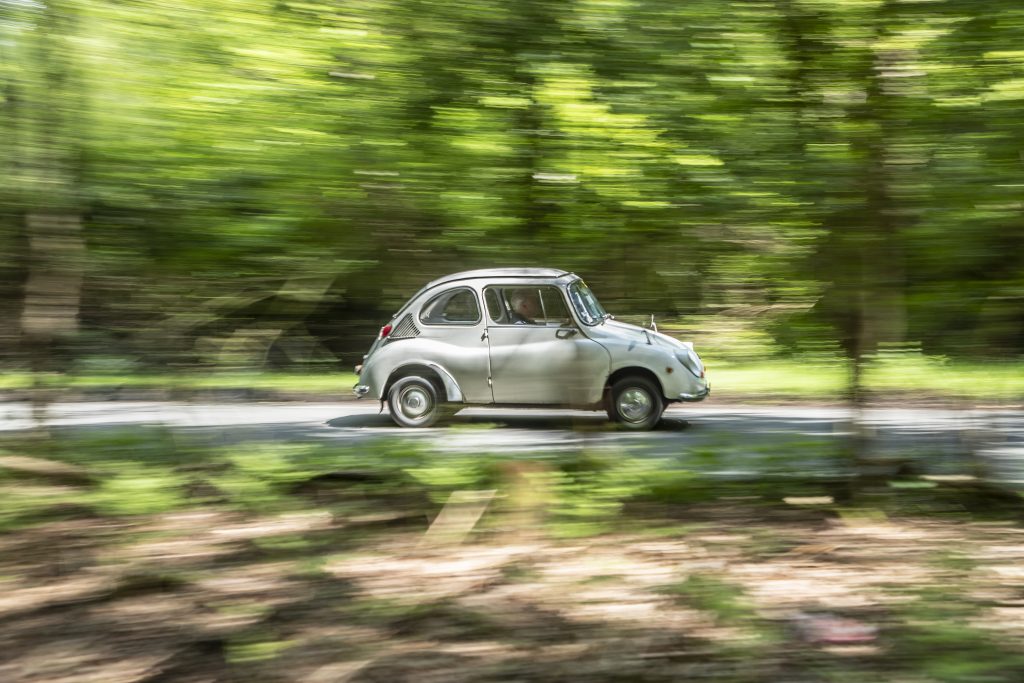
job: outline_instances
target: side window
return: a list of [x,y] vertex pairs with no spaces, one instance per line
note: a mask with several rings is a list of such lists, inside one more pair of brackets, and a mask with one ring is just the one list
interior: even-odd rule
[[422,323],[439,325],[450,324],[474,324],[480,320],[480,312],[476,295],[472,290],[465,288],[459,288],[444,292],[434,297],[422,308],[419,318]]
[[570,318],[561,293],[557,287],[532,285],[530,286],[510,286],[490,287],[485,290],[485,298],[490,319],[497,324],[551,326],[559,326],[569,322]]
[[497,323],[507,323],[506,311],[499,290],[495,288],[487,288],[484,293],[485,302],[490,319]]
[[571,319],[566,307],[564,299],[561,292],[556,287],[541,287],[539,291],[541,302],[544,322],[548,325],[553,325],[560,326],[571,321]]

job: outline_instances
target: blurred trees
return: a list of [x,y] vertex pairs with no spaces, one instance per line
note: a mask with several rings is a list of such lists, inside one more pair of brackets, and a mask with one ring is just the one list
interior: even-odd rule
[[77,332],[78,312],[81,297],[83,248],[81,230],[82,195],[80,142],[84,132],[80,126],[83,92],[74,57],[75,12],[69,6],[55,2],[39,9],[35,27],[23,32],[20,71],[35,74],[34,78],[8,78],[4,94],[6,151],[6,203],[18,208],[6,216],[14,237],[9,249],[24,256],[18,265],[24,282],[20,324],[11,326],[32,350],[35,366],[43,366],[50,345]]
[[[1016,111],[1024,95],[1024,10],[1010,2],[974,4],[888,0],[738,0],[734,2],[645,0],[471,0],[455,5],[421,0],[330,2],[88,0],[0,1],[0,245],[0,307],[7,350],[38,308],[39,277],[59,280],[65,325],[80,305],[81,326],[67,357],[100,363],[135,357],[146,363],[321,362],[363,352],[367,335],[427,279],[453,270],[494,265],[547,265],[579,271],[616,312],[744,319],[786,350],[833,342],[857,359],[887,342],[919,342],[928,351],[973,355],[1018,354],[1024,349],[1023,124]],[[61,233],[62,248],[34,233]]]

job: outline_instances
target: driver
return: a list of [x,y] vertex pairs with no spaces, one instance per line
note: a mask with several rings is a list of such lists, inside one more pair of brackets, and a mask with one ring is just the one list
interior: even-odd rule
[[522,325],[534,325],[538,324],[535,320],[541,313],[541,309],[537,293],[536,291],[527,289],[518,289],[513,291],[510,297],[511,310],[510,314],[510,318],[513,324]]

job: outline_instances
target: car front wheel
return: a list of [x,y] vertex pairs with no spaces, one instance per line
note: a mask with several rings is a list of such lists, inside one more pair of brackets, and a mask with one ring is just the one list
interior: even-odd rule
[[429,380],[416,376],[402,378],[395,382],[388,394],[388,405],[391,416],[395,423],[403,427],[427,427],[433,425],[440,416],[440,408],[437,390]]
[[630,430],[649,430],[659,422],[664,409],[664,403],[659,389],[654,383],[643,377],[633,376],[623,378],[615,382],[611,387],[607,411],[609,418]]

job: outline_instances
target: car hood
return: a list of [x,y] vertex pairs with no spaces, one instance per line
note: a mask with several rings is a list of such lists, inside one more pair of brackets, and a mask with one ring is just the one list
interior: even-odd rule
[[611,319],[587,329],[587,335],[596,341],[618,341],[633,344],[649,344],[660,347],[670,352],[693,348],[692,343],[680,341],[665,334],[627,323]]

